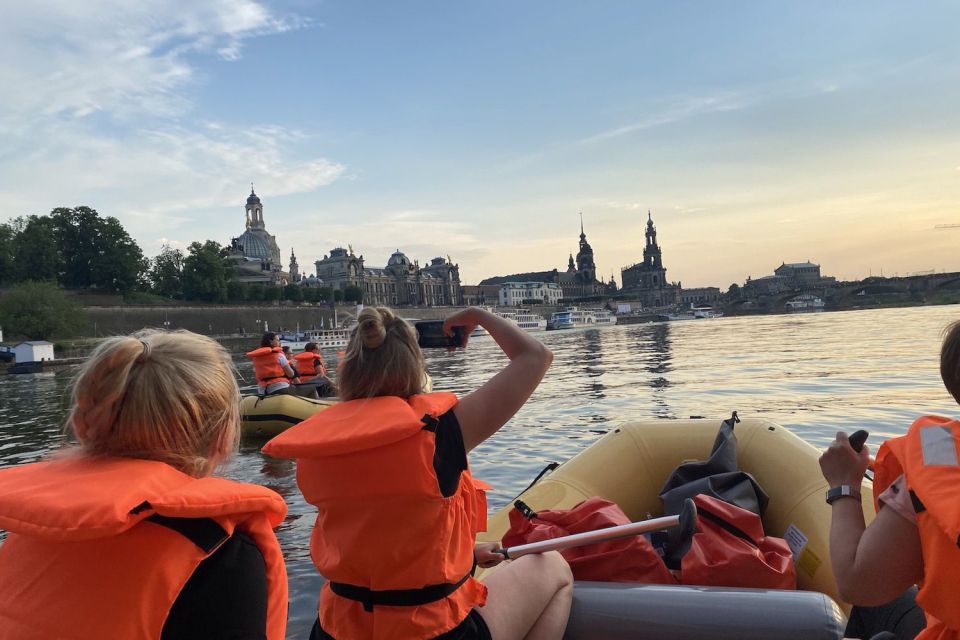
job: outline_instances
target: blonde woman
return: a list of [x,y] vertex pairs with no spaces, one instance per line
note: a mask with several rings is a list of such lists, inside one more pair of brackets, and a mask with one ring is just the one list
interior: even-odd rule
[[239,393],[228,353],[213,340],[188,332],[145,331],[132,336],[107,338],[95,349],[74,382],[68,425],[79,445],[47,460],[0,470],[0,528],[10,533],[0,548],[0,640],[47,638],[96,639],[218,638],[283,640],[286,626],[287,584],[283,559],[273,530],[287,513],[282,497],[265,488],[209,476],[238,447]]
[[474,545],[476,532],[486,529],[485,485],[471,476],[466,454],[496,432],[520,409],[542,379],[552,360],[551,351],[514,324],[476,307],[452,315],[443,326],[449,336],[457,326],[466,337],[479,325],[488,331],[511,361],[505,368],[475,391],[458,400],[452,393],[423,393],[425,366],[413,327],[386,308],[362,310],[337,379],[342,403],[318,413],[274,439],[263,450],[270,455],[297,458],[297,481],[306,499],[319,508],[311,543],[313,561],[328,580],[322,591],[318,620],[311,639],[467,639],[560,638],[566,626],[572,595],[572,576],[566,563],[557,552],[521,558],[497,570],[482,583],[472,577],[474,562],[488,567],[500,561],[491,544]]

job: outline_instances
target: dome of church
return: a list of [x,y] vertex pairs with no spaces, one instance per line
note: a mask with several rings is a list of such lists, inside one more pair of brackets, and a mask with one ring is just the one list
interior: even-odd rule
[[270,261],[274,260],[274,253],[271,240],[266,232],[251,229],[247,229],[238,239],[243,251],[244,256],[248,258],[255,258],[264,259]]
[[251,192],[246,201],[248,205],[255,204],[261,204],[261,200],[255,193],[252,189]]
[[398,250],[392,254],[388,261],[387,266],[408,266],[410,262],[406,255]]

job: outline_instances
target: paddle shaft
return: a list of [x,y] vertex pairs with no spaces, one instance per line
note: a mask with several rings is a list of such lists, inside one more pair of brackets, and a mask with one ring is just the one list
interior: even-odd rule
[[542,541],[498,549],[494,551],[503,555],[505,559],[511,560],[525,555],[563,549],[636,535],[680,525],[682,516],[673,515],[601,529],[569,535]]

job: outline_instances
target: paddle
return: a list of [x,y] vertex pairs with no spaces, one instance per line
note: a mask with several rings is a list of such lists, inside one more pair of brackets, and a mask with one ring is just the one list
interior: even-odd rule
[[849,444],[853,450],[859,453],[862,449],[863,446],[869,435],[869,432],[861,429],[855,432],[848,437]]
[[696,507],[692,499],[686,499],[679,515],[668,516],[601,529],[558,537],[552,539],[505,548],[494,549],[494,553],[502,554],[506,560],[511,560],[525,555],[569,548],[657,531],[676,526],[681,526],[681,537],[686,538],[691,535],[695,526],[697,517]]

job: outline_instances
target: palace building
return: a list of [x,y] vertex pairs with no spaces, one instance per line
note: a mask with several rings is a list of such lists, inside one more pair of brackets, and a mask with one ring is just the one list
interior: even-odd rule
[[649,211],[645,234],[646,242],[643,252],[643,261],[623,268],[621,272],[623,293],[638,299],[644,307],[649,308],[672,306],[677,304],[681,288],[679,284],[668,282],[662,260],[662,251],[657,241],[657,232],[652,219],[652,215]]
[[616,284],[612,277],[608,284],[597,280],[593,249],[588,242],[584,231],[581,213],[581,232],[579,238],[579,249],[575,259],[570,253],[566,272],[561,273],[556,269],[540,272],[529,272],[488,278],[480,282],[480,286],[528,282],[553,283],[561,287],[563,299],[569,301],[581,298],[602,297],[616,292]]
[[439,306],[464,304],[458,264],[454,264],[450,258],[435,257],[424,267],[420,267],[418,261],[411,262],[405,254],[398,250],[391,255],[385,267],[365,267],[363,255],[356,256],[351,248],[336,247],[322,259],[315,262],[316,275],[325,285],[338,289],[345,289],[350,286],[359,287],[363,294],[363,303],[371,305],[408,306]]
[[[237,280],[244,283],[258,283],[272,285],[284,285],[291,281],[291,274],[283,270],[280,250],[274,236],[267,232],[264,221],[262,202],[251,186],[251,191],[246,202],[246,229],[241,235],[231,240],[227,258],[234,266]],[[295,258],[291,252],[292,265],[296,265]]]

